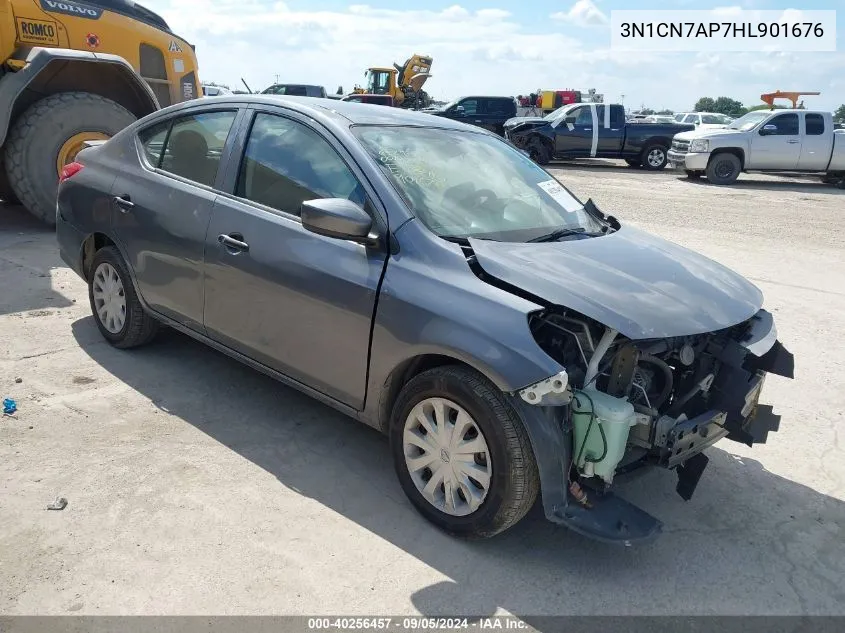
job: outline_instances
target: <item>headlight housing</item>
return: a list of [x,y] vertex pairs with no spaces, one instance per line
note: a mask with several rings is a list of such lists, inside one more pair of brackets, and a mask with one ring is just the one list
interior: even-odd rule
[[694,139],[691,143],[689,149],[690,153],[705,153],[709,152],[709,140],[705,139]]

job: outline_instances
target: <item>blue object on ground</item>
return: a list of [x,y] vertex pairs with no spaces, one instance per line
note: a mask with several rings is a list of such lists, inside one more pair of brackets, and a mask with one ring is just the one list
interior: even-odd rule
[[3,400],[3,414],[10,415],[16,412],[17,408],[16,403],[13,399],[8,398]]

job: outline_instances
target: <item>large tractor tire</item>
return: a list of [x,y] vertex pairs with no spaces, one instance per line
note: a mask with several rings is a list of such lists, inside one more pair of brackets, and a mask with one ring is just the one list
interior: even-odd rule
[[20,204],[20,201],[10,186],[6,172],[5,163],[2,153],[0,153],[0,198],[5,204],[12,205]]
[[73,161],[86,141],[107,139],[136,120],[134,115],[113,101],[94,94],[82,92],[66,92],[49,96],[34,103],[14,122],[5,146],[6,173],[12,191],[31,214],[51,226],[55,224],[56,197],[59,175],[63,166]]

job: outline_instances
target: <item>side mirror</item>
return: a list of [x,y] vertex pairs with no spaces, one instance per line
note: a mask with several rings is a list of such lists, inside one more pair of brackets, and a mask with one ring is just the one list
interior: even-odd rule
[[460,105],[459,105],[454,108],[454,112],[459,116],[464,116],[465,114],[465,110],[464,106]]
[[303,227],[314,233],[333,238],[350,240],[361,243],[370,244],[378,240],[370,234],[372,227],[372,218],[359,206],[346,198],[326,198],[304,201],[301,206],[300,214]]
[[761,129],[759,133],[764,136],[767,135],[771,135],[776,133],[778,129],[776,125],[772,124],[765,124]]

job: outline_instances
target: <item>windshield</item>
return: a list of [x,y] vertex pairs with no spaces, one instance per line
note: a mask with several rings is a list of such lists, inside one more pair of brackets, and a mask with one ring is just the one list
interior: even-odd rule
[[373,126],[356,126],[352,130],[390,180],[413,213],[436,235],[452,238],[474,237],[502,241],[528,241],[562,228],[583,229],[588,232],[597,232],[603,226],[584,210],[583,206],[572,194],[526,156],[497,137],[470,132],[429,128]]
[[735,129],[745,131],[750,130],[771,114],[768,110],[764,111],[757,111],[751,112],[731,122],[727,127],[730,129]]
[[725,115],[717,114],[713,114],[711,115],[702,115],[701,118],[703,124],[727,124],[731,123],[733,119]]

